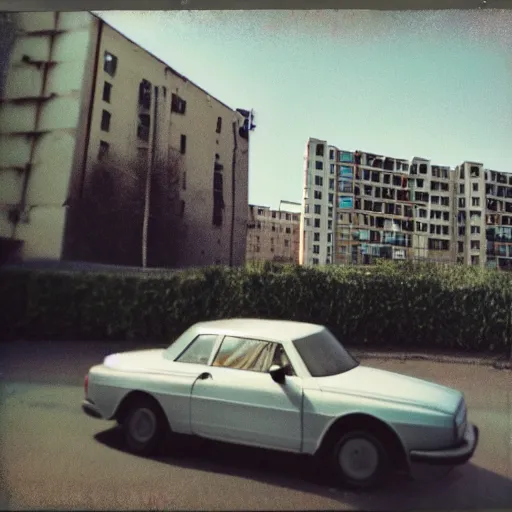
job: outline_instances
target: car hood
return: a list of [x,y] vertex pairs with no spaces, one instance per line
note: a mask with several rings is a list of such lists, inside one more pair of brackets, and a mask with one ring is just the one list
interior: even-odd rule
[[104,361],[104,365],[111,368],[121,369],[126,371],[151,370],[159,370],[164,368],[165,363],[169,363],[164,359],[163,355],[165,351],[164,349],[148,349],[146,350],[132,351],[120,353],[112,354],[106,357]]
[[451,388],[427,381],[387,371],[366,367],[361,365],[345,373],[333,376],[317,378],[318,385],[322,391],[362,396],[400,403],[412,404],[444,413],[451,414],[455,412],[463,396],[461,392]]

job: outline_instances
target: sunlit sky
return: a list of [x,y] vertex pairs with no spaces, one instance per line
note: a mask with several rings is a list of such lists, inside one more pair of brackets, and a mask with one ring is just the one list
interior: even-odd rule
[[303,183],[303,156],[308,137],[324,139],[343,149],[368,151],[399,158],[425,157],[437,164],[455,166],[465,160],[481,162],[488,168],[512,172],[512,11],[474,11],[390,12],[366,11],[177,11],[161,12],[97,11],[105,21],[233,108],[255,109],[257,127],[251,138],[250,157],[249,202],[278,208],[280,200],[301,202]]

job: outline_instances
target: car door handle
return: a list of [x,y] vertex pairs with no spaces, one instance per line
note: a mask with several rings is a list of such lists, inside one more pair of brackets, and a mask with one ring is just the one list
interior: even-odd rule
[[198,380],[205,380],[213,378],[211,374],[207,372],[203,372],[198,376]]

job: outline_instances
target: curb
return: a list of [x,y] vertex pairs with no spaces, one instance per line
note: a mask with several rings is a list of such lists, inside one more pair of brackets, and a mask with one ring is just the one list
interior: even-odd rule
[[371,352],[367,352],[352,350],[351,352],[356,358],[365,359],[391,360],[400,361],[420,361],[450,364],[459,364],[485,366],[489,366],[499,370],[508,369],[512,369],[512,363],[506,360],[504,356],[491,356],[487,355],[477,356],[453,355],[427,354],[418,354]]

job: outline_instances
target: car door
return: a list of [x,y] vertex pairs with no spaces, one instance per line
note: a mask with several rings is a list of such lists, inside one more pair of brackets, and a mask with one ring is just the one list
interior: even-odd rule
[[212,364],[201,377],[196,380],[191,393],[191,430],[194,434],[205,437],[267,448],[297,452],[301,451],[302,423],[302,383],[300,378],[294,375],[293,368],[289,371],[284,384],[277,384],[267,371],[274,361],[272,355],[278,344],[262,341],[226,336],[223,340]]
[[196,336],[168,367],[163,381],[162,392],[158,397],[168,417],[174,431],[185,434],[190,434],[190,398],[191,390],[198,377],[208,368],[215,353],[215,348],[221,340],[220,335],[203,333]]

